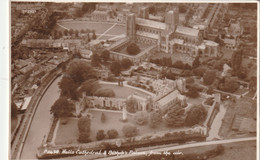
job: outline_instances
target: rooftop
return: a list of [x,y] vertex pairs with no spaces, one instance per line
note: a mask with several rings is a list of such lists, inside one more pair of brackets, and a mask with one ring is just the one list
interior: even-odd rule
[[168,103],[170,102],[168,101],[171,101],[176,98],[177,98],[179,94],[178,90],[176,90],[172,92],[166,96],[157,101],[160,106],[164,106]]
[[178,33],[186,35],[194,36],[198,36],[199,32],[199,30],[192,28],[180,26],[177,26],[177,28],[175,32]]
[[166,29],[166,24],[164,23],[159,22],[145,19],[141,18],[136,18],[136,24],[143,26],[151,27],[154,28],[164,30]]

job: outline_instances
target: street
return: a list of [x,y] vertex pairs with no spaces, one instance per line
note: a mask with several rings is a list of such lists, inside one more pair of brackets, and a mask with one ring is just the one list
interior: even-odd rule
[[50,109],[54,102],[58,99],[60,94],[59,93],[58,83],[61,79],[61,77],[59,77],[52,83],[45,93],[40,102],[36,112],[32,121],[31,127],[30,128],[26,139],[24,145],[21,155],[20,159],[36,159],[36,155],[37,149],[40,146],[44,136],[48,131],[51,117],[50,110]]

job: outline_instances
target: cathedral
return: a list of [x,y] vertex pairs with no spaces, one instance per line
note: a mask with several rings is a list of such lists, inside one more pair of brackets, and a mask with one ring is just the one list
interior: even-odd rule
[[176,7],[166,13],[165,18],[165,23],[151,20],[148,19],[149,11],[147,7],[140,8],[139,17],[132,13],[127,16],[126,29],[126,35],[132,40],[140,44],[156,45],[159,51],[172,54],[176,53],[180,53],[187,54],[192,57],[203,56],[216,57],[220,56],[219,47],[218,43],[211,41],[207,40],[203,40],[203,36],[201,31],[197,29],[182,26],[178,24],[179,20],[179,9]]

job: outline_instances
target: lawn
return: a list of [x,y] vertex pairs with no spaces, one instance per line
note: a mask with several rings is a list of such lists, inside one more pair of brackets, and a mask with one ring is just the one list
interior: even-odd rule
[[88,29],[91,30],[95,30],[95,31],[97,35],[98,36],[106,32],[104,36],[100,37],[102,39],[108,39],[118,35],[125,34],[125,26],[123,25],[118,24],[114,25],[116,23],[99,22],[81,21],[69,21],[67,22],[61,22],[59,23],[61,26],[57,25],[56,25],[54,29],[59,30],[63,30],[65,29],[60,26],[66,27],[65,28],[81,31],[80,30],[84,29],[84,30]]
[[148,94],[138,90],[127,87],[121,87],[117,85],[104,84],[100,84],[101,88],[106,89],[112,89],[115,93],[116,96],[114,97],[121,98],[127,98],[129,95],[133,95],[134,94],[145,98],[150,95],[148,95]]
[[[156,128],[150,128],[148,124],[144,125],[136,125],[134,120],[134,116],[129,114],[127,116],[127,122],[123,122],[121,121],[122,117],[122,113],[120,112],[98,111],[100,110],[89,110],[89,112],[92,116],[91,123],[91,129],[90,138],[92,141],[96,141],[96,133],[100,130],[104,130],[106,134],[108,130],[112,129],[116,129],[118,132],[118,138],[123,138],[124,136],[122,130],[123,127],[128,124],[134,125],[138,128],[139,132],[138,135],[142,135],[150,133],[155,133],[159,131],[173,130],[172,129],[174,128],[168,128],[165,122],[163,122]],[[67,124],[63,125],[60,122],[56,136],[55,142],[57,145],[66,144],[75,144],[80,143],[77,141],[78,135],[78,129],[77,125],[78,119],[76,118],[69,118]],[[106,120],[103,124],[101,121],[101,116],[102,112],[106,115]],[[176,130],[178,129],[173,129]]]
[[69,118],[67,124],[63,125],[60,120],[58,124],[57,122],[58,128],[58,129],[55,140],[55,144],[59,145],[62,144],[70,144],[79,143],[77,142],[78,136],[78,125],[77,127],[78,118]]
[[200,98],[187,98],[187,103],[195,105],[198,105],[202,103],[204,99]]
[[249,141],[251,142],[243,142],[237,143],[225,144],[224,147],[224,153],[218,156],[213,158],[209,158],[209,160],[256,160],[256,142]]

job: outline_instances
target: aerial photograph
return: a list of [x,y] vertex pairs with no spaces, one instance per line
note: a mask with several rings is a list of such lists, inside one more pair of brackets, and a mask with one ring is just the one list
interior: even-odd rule
[[242,2],[131,2],[62,2],[10,1],[10,88],[9,159],[20,160],[48,159],[67,160],[228,160],[257,160],[258,89],[257,82],[258,61],[259,5],[258,1]]

